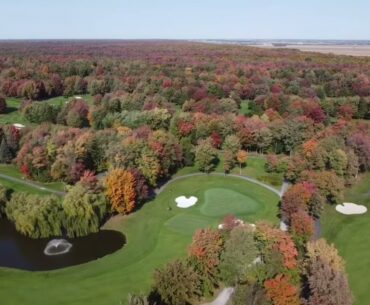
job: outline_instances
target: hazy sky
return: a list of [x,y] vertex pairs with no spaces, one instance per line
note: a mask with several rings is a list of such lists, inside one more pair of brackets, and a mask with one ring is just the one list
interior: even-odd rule
[[119,38],[123,39],[144,38],[194,39],[209,38],[268,38],[366,39],[370,39],[370,0],[211,0],[75,0],[0,0],[0,39],[43,38]]

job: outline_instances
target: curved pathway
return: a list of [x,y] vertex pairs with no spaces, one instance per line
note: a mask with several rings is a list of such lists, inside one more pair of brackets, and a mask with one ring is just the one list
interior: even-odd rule
[[165,188],[170,184],[176,181],[187,178],[191,177],[200,176],[220,176],[233,177],[245,180],[259,185],[278,195],[281,198],[286,190],[288,189],[289,185],[289,183],[284,181],[280,191],[271,186],[266,184],[251,177],[247,176],[233,174],[229,174],[225,175],[224,173],[220,173],[214,172],[216,173],[194,173],[180,176],[176,177],[173,178],[168,181],[159,188],[155,189],[155,191],[156,195],[157,195],[164,191]]
[[[233,177],[245,180],[259,185],[267,189],[276,194],[281,198],[290,185],[288,182],[284,181],[281,187],[280,191],[269,185],[262,182],[251,177],[247,176],[232,174],[216,173],[218,172],[212,173],[204,173],[198,172],[200,173],[193,173],[180,176],[172,178],[164,184],[159,188],[155,189],[155,194],[157,195],[161,193],[168,185],[176,181],[187,178],[191,177],[200,176],[224,176]],[[29,180],[16,178],[11,176],[0,173],[0,178],[1,178],[20,184],[26,185],[33,188],[43,191],[58,195],[59,196],[65,196],[66,192],[56,190],[42,186],[36,183]]]
[[225,288],[221,291],[217,297],[213,302],[204,304],[202,305],[226,305],[228,302],[230,298],[234,292],[234,288],[230,287],[229,288]]
[[26,185],[30,187],[34,188],[38,190],[48,192],[59,196],[63,196],[67,193],[60,191],[59,191],[49,188],[41,186],[36,183],[25,179],[21,179],[10,176],[4,174],[0,174],[0,178],[1,178],[20,184]]

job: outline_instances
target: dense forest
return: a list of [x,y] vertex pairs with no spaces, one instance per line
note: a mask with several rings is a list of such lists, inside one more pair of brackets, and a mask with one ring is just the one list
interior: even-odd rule
[[[282,232],[268,223],[259,223],[255,230],[240,225],[231,216],[226,219],[227,227],[223,232],[211,229],[200,230],[194,236],[187,259],[172,262],[154,273],[155,292],[166,305],[189,304],[206,294],[212,293],[223,282],[237,287],[234,304],[312,305],[321,304],[351,305],[352,300],[343,262],[334,247],[315,237],[315,225],[325,205],[341,204],[345,189],[355,183],[359,175],[370,170],[370,59],[307,53],[291,50],[274,50],[184,42],[158,41],[61,41],[17,42],[0,43],[0,115],[13,111],[6,101],[13,98],[22,100],[19,111],[29,125],[21,129],[11,124],[0,126],[0,163],[14,163],[26,178],[41,182],[61,181],[67,184],[67,195],[63,197],[34,195],[18,192],[11,193],[0,185],[0,214],[14,222],[18,231],[33,238],[63,235],[74,237],[96,232],[109,215],[132,213],[154,196],[154,190],[183,166],[196,166],[200,171],[209,173],[222,161],[225,174],[248,163],[248,154],[255,153],[266,155],[266,170],[271,173],[280,173],[294,185],[282,197],[279,217],[289,226],[289,232]],[[48,103],[48,98],[64,96],[67,102],[56,105]],[[266,264],[254,264],[251,273],[248,268],[257,256]],[[132,305],[136,302],[147,302],[146,297],[132,296]]]

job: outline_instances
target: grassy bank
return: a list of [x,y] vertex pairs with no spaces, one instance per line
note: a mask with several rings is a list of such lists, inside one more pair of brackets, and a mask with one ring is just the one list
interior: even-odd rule
[[369,271],[370,265],[370,258],[368,248],[370,240],[370,174],[363,176],[359,182],[346,192],[345,197],[345,202],[351,202],[367,206],[369,211],[363,215],[343,215],[337,212],[334,207],[327,207],[322,218],[323,236],[335,244],[338,249],[340,254],[346,260],[346,268],[349,275],[350,285],[356,300],[355,305],[368,305],[368,289],[370,281]]
[[[0,177],[0,184],[11,190],[31,193],[40,194],[51,194],[49,193],[31,186],[24,183],[20,183],[16,182]],[[19,171],[17,167],[13,165],[0,164],[0,173],[14,178],[20,179],[24,179],[22,175]],[[31,181],[36,185],[42,188],[46,188],[51,189],[57,191],[64,191],[65,184],[61,182],[44,183]]]
[[[230,173],[235,174],[240,174],[254,178],[260,181],[270,185],[279,190],[283,182],[283,174],[273,173],[268,173],[265,169],[266,159],[264,155],[252,153],[248,157],[247,165],[242,167],[241,172],[238,164],[232,169]],[[181,169],[176,173],[175,177],[193,173],[200,172],[196,166],[191,166],[189,167],[185,167]],[[224,172],[223,165],[223,157],[221,152],[218,157],[219,159],[215,169],[216,172]]]
[[[94,304],[99,305],[118,305],[131,292],[147,292],[151,287],[153,270],[163,265],[171,259],[186,256],[186,249],[190,242],[194,231],[198,228],[217,225],[229,209],[234,209],[239,217],[251,222],[261,219],[270,220],[277,223],[277,205],[279,198],[273,193],[257,185],[237,178],[217,176],[198,176],[177,181],[171,184],[154,200],[144,205],[140,210],[129,216],[124,217],[120,216],[115,217],[105,224],[105,228],[114,229],[122,232],[126,235],[128,243],[120,250],[101,259],[77,266],[49,272],[28,272],[10,269],[0,269],[0,286],[1,304],[6,305],[18,304],[43,305],[65,304],[74,305]],[[181,195],[193,195],[199,198],[197,205],[188,209],[181,209],[176,207],[174,199]],[[226,206],[222,201],[215,202],[218,206],[213,208],[210,199],[222,188],[226,188],[233,193]],[[247,210],[240,207],[240,198],[244,199],[246,205],[253,202],[253,208]],[[214,193],[206,195],[207,190]]]

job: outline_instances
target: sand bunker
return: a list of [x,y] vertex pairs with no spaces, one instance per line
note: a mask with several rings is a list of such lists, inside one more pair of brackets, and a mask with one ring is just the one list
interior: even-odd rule
[[363,214],[367,212],[367,208],[366,207],[362,205],[358,205],[354,203],[343,203],[342,205],[338,205],[336,206],[336,210],[340,213],[347,215],[350,215]]
[[25,125],[18,123],[14,123],[13,126],[17,129],[21,129],[25,127]]
[[192,196],[188,198],[184,196],[180,196],[175,199],[176,204],[177,202],[177,207],[182,208],[188,208],[196,204],[199,198]]

